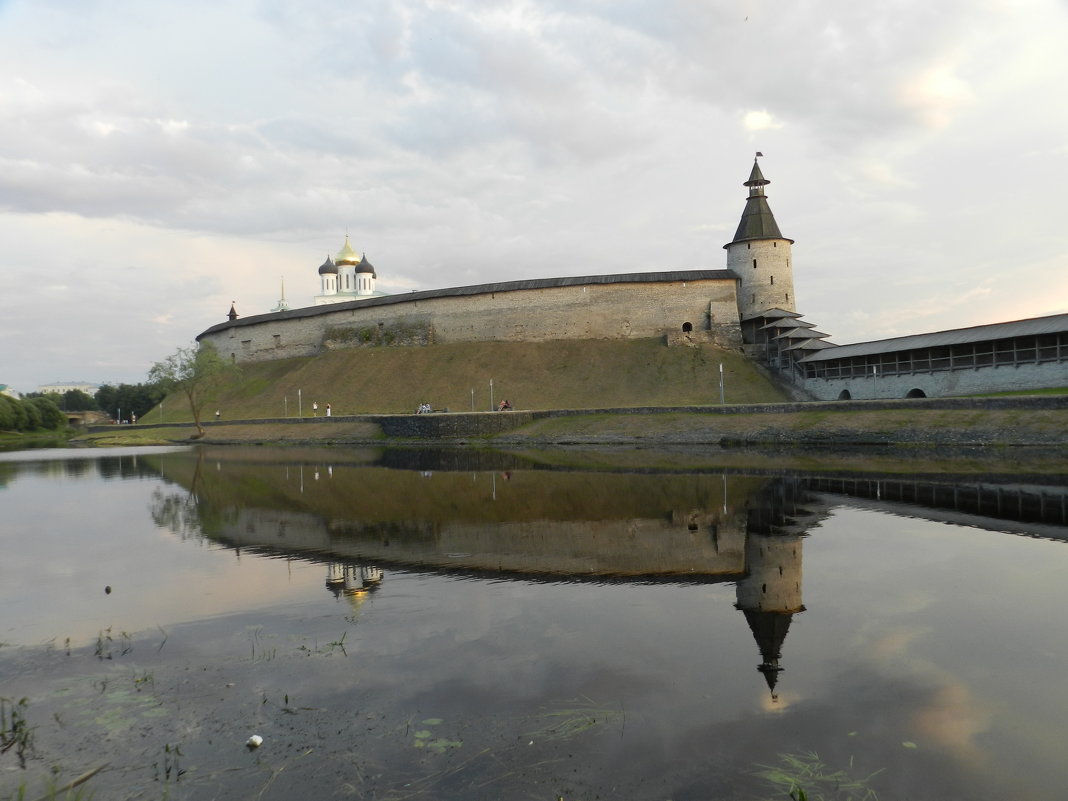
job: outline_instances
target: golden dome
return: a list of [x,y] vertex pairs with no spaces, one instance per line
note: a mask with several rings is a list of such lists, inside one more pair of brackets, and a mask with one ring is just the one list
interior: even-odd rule
[[343,248],[339,251],[334,260],[335,264],[340,265],[344,264],[349,265],[355,265],[359,263],[361,258],[353,249],[350,245],[348,235],[346,235]]

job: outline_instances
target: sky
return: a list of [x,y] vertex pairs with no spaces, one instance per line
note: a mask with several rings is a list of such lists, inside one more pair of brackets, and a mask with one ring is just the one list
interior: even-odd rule
[[754,152],[760,151],[768,198],[784,236],[792,238],[796,309],[837,344],[1068,312],[1068,0],[890,0],[880,3],[749,0],[362,0],[358,2],[285,0],[0,0],[0,381],[23,393],[56,381],[141,383],[151,367],[227,316],[232,300],[242,317],[269,311],[284,292],[290,307],[308,306],[319,289],[318,266],[349,239],[379,272],[378,288],[389,293],[510,280],[624,272],[726,268],[725,250],[743,210]]

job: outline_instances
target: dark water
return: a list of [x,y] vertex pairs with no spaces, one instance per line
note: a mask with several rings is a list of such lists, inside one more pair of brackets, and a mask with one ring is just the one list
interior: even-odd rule
[[[1068,482],[1061,476],[847,475],[818,470],[772,475],[733,470],[549,470],[507,455],[262,449],[46,451],[0,455],[0,694],[4,708],[0,800],[27,788],[30,799],[106,763],[85,785],[97,798],[640,799],[787,799],[794,782],[813,799],[1048,799],[1064,797],[1068,774],[1063,757],[1068,701],[1062,675],[1068,662]],[[264,739],[258,750],[244,746],[253,733]]]

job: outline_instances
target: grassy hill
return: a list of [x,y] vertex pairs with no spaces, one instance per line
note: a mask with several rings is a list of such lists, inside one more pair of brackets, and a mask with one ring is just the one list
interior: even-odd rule
[[[327,352],[315,357],[245,365],[233,374],[205,408],[205,418],[212,418],[217,407],[225,419],[280,417],[297,415],[299,389],[305,415],[310,415],[312,401],[319,402],[321,416],[329,401],[336,415],[364,413],[408,413],[425,401],[437,409],[471,411],[473,394],[475,411],[489,410],[491,378],[495,403],[506,397],[518,409],[587,408],[622,406],[719,404],[719,364],[723,364],[725,395],[727,403],[776,402],[786,399],[781,392],[741,354],[706,345],[697,348],[665,346],[659,338],[627,341],[563,341],[539,343],[461,343],[414,347],[365,347]],[[165,401],[162,416],[157,408],[143,422],[178,422],[192,419],[184,399],[174,395]]]

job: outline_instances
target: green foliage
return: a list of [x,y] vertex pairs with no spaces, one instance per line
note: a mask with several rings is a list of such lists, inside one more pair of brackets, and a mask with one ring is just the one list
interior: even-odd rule
[[67,420],[65,415],[50,397],[39,395],[32,397],[15,399],[0,394],[0,430],[20,432],[45,431],[59,431],[67,428]]
[[47,393],[29,393],[26,398],[46,397],[52,400],[61,411],[95,411],[99,408],[94,397],[81,390],[73,389],[62,393],[51,392]]
[[0,394],[0,430],[7,431],[14,431],[18,430],[16,424],[16,400],[5,395]]
[[153,365],[149,372],[149,380],[165,392],[181,392],[188,400],[193,419],[200,435],[204,434],[200,416],[212,390],[219,387],[225,374],[233,368],[221,358],[215,348],[209,344],[194,346],[180,348],[168,358]]
[[39,428],[47,430],[59,430],[67,427],[67,417],[55,402],[49,397],[32,398],[29,402],[37,410],[39,419]]
[[40,408],[34,401],[39,400],[37,397],[30,399],[21,399],[20,402],[25,413],[26,421],[22,430],[27,431],[39,430],[43,428],[43,422]]
[[420,346],[430,344],[433,338],[431,329],[424,325],[399,323],[386,326],[375,326],[355,328],[336,327],[328,329],[324,334],[323,341],[337,346],[348,347],[364,345],[390,346],[395,345]]
[[104,385],[99,388],[94,397],[95,407],[117,417],[121,411],[123,419],[132,419],[131,415],[142,418],[165,397],[165,393],[158,383],[132,384]]

